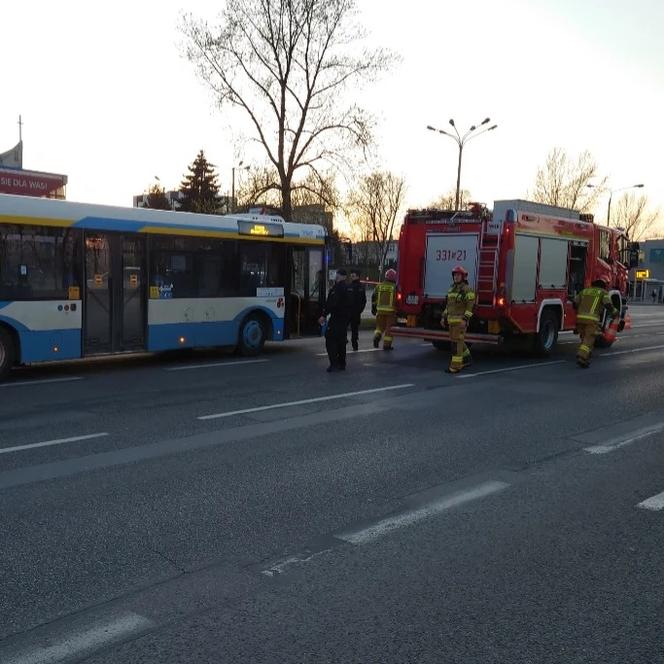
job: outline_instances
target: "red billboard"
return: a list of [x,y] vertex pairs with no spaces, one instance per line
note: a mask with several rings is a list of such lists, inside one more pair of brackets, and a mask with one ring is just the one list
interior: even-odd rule
[[59,189],[63,187],[67,184],[67,176],[63,175],[11,169],[0,168],[0,193],[42,197],[52,196]]

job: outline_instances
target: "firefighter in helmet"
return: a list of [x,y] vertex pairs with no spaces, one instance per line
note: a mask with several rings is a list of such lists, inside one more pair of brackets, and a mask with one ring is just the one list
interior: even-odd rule
[[577,311],[577,330],[580,336],[580,344],[577,350],[577,363],[580,368],[589,368],[592,351],[596,336],[600,333],[601,314],[605,309],[610,317],[616,319],[620,313],[613,304],[606,287],[606,282],[602,279],[593,280],[591,287],[582,290],[575,296],[574,307]]
[[390,330],[396,321],[396,286],[397,274],[394,269],[388,269],[385,273],[385,277],[384,281],[378,284],[372,296],[372,312],[376,317],[376,324],[373,342],[374,348],[378,348],[382,337],[384,350],[392,350],[392,344],[393,338]]
[[441,323],[443,327],[449,327],[449,331],[452,348],[452,354],[449,367],[446,371],[450,373],[457,373],[471,364],[471,358],[470,351],[466,345],[464,339],[467,325],[472,316],[475,302],[475,294],[468,283],[468,272],[461,266],[455,266],[452,271],[453,282],[447,294],[447,303],[442,315]]

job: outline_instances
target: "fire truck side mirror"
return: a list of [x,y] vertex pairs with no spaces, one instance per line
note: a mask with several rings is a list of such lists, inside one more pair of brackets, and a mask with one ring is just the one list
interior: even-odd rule
[[638,242],[633,242],[628,244],[629,256],[629,268],[635,268],[639,266],[640,258],[640,246]]

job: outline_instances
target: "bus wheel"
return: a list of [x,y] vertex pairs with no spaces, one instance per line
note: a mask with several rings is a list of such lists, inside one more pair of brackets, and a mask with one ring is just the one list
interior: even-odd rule
[[449,341],[437,340],[433,340],[432,343],[433,347],[439,350],[444,351],[448,351],[452,348]]
[[255,315],[251,315],[245,319],[241,325],[239,335],[238,348],[242,356],[254,356],[260,354],[263,348],[266,338],[265,326],[261,318]]
[[14,343],[9,333],[0,326],[0,380],[6,377],[14,363],[15,359],[15,350]]
[[551,354],[557,342],[559,325],[558,316],[550,309],[544,309],[541,316],[540,323],[540,330],[535,336],[535,352],[546,357]]

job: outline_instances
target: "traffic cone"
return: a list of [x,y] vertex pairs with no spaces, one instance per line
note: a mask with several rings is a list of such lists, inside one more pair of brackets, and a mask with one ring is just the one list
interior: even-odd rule
[[631,316],[628,312],[625,316],[624,321],[625,323],[624,330],[628,330],[632,329],[632,321]]

